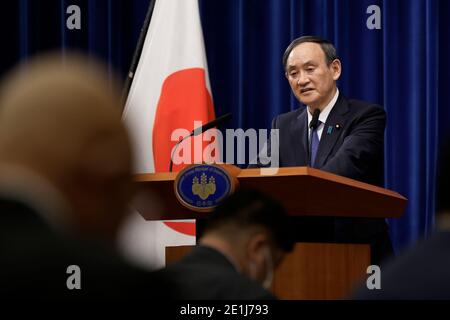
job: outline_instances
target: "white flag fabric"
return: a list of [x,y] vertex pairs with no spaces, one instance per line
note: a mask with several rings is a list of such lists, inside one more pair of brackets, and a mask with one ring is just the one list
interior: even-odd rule
[[[156,0],[140,57],[129,92],[124,110],[123,119],[130,131],[136,160],[135,173],[168,172],[171,152],[176,141],[171,141],[171,135],[174,130],[182,128],[190,131],[194,129],[194,121],[205,123],[215,118],[207,70],[207,63],[197,0]],[[124,229],[121,238],[121,246],[127,255],[136,258],[145,265],[156,267],[164,266],[166,245],[195,245],[195,221],[147,222],[141,217],[134,215]],[[182,169],[184,165],[174,165],[174,172]]]

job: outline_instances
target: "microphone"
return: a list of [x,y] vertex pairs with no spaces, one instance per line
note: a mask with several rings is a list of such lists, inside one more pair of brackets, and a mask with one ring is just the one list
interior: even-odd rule
[[318,122],[320,111],[319,109],[315,109],[312,116],[312,119],[309,126],[312,130],[315,130],[317,128],[318,124],[319,120]]
[[221,116],[200,127],[195,129],[191,132],[191,136],[196,136],[210,129],[227,120],[231,119],[232,116],[231,113],[227,113],[227,114]]
[[188,138],[194,136],[196,136],[214,127],[215,127],[223,122],[232,118],[232,114],[231,113],[227,113],[227,114],[221,116],[207,123],[206,124],[194,129],[190,134],[186,136],[176,144],[171,155],[170,161],[169,172],[172,172],[173,164],[173,156],[176,150],[181,143]]

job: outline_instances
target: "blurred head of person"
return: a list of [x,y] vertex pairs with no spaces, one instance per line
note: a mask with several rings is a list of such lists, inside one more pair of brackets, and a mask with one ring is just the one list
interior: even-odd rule
[[[132,191],[131,168],[131,154],[129,137],[121,121],[121,100],[118,86],[101,65],[83,56],[67,54],[63,57],[57,54],[49,54],[37,58],[13,71],[6,77],[0,89],[0,167],[7,168],[20,168],[48,182],[64,201],[67,210],[63,214],[68,227],[76,233],[101,239],[112,240],[115,236],[122,219]],[[0,174],[0,179],[13,184],[18,182],[19,177],[12,174],[8,177],[8,169],[4,169]],[[39,197],[47,197],[36,188],[28,191]],[[44,202],[53,200],[49,199],[39,199]]]
[[436,210],[436,222],[437,228],[441,230],[450,231],[450,139],[447,139],[442,145],[440,149],[440,155],[438,163],[437,174],[437,181],[438,179],[437,187]]
[[288,217],[282,206],[276,201],[257,191],[242,189],[232,195],[219,205],[206,221],[202,237],[200,239],[200,244],[212,247],[224,254],[234,264],[238,271],[260,283],[267,289],[271,286],[274,270],[282,260],[283,256],[293,249],[294,241],[290,230]]
[[339,78],[341,74],[341,63],[337,56],[336,50],[332,43],[324,39],[313,36],[303,36],[292,41],[286,50],[283,56],[283,63],[285,70],[285,75],[296,98],[302,103],[308,106],[311,112],[316,109],[322,110],[332,99],[336,92],[336,82]]

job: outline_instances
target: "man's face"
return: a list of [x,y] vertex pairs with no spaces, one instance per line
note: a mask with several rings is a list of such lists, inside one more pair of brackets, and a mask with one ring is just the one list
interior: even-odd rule
[[286,76],[294,94],[299,101],[308,106],[313,110],[317,108],[321,110],[325,107],[334,96],[336,88],[336,81],[339,77],[341,72],[341,65],[338,59],[334,60],[330,65],[327,65],[325,55],[319,43],[306,42],[295,47],[288,56],[286,68]]

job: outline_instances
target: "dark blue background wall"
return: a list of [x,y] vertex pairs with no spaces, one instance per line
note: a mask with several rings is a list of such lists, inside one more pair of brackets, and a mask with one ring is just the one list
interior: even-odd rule
[[[450,16],[450,2],[443,0],[254,0],[201,0],[200,5],[213,94],[217,115],[232,111],[234,118],[228,127],[239,128],[269,128],[271,119],[277,114],[296,108],[298,104],[291,94],[283,73],[281,57],[290,40],[301,35],[314,34],[327,38],[335,43],[343,65],[343,74],[339,82],[340,91],[348,97],[373,101],[384,106],[388,114],[386,137],[385,175],[386,187],[399,192],[409,198],[408,208],[403,218],[390,222],[395,247],[401,248],[412,243],[431,229],[433,224],[435,169],[439,143],[448,131],[446,127],[450,119],[450,110],[446,77],[449,73],[450,40],[448,24]],[[3,73],[16,63],[38,53],[51,49],[77,49],[101,58],[125,79],[150,0],[86,0],[82,1],[52,0],[19,0],[3,4],[0,15],[1,49],[0,73]],[[82,30],[68,30],[65,26],[67,15],[64,10],[71,4],[79,4],[82,14]],[[370,30],[366,27],[367,7],[374,4],[381,8],[381,30]]]

